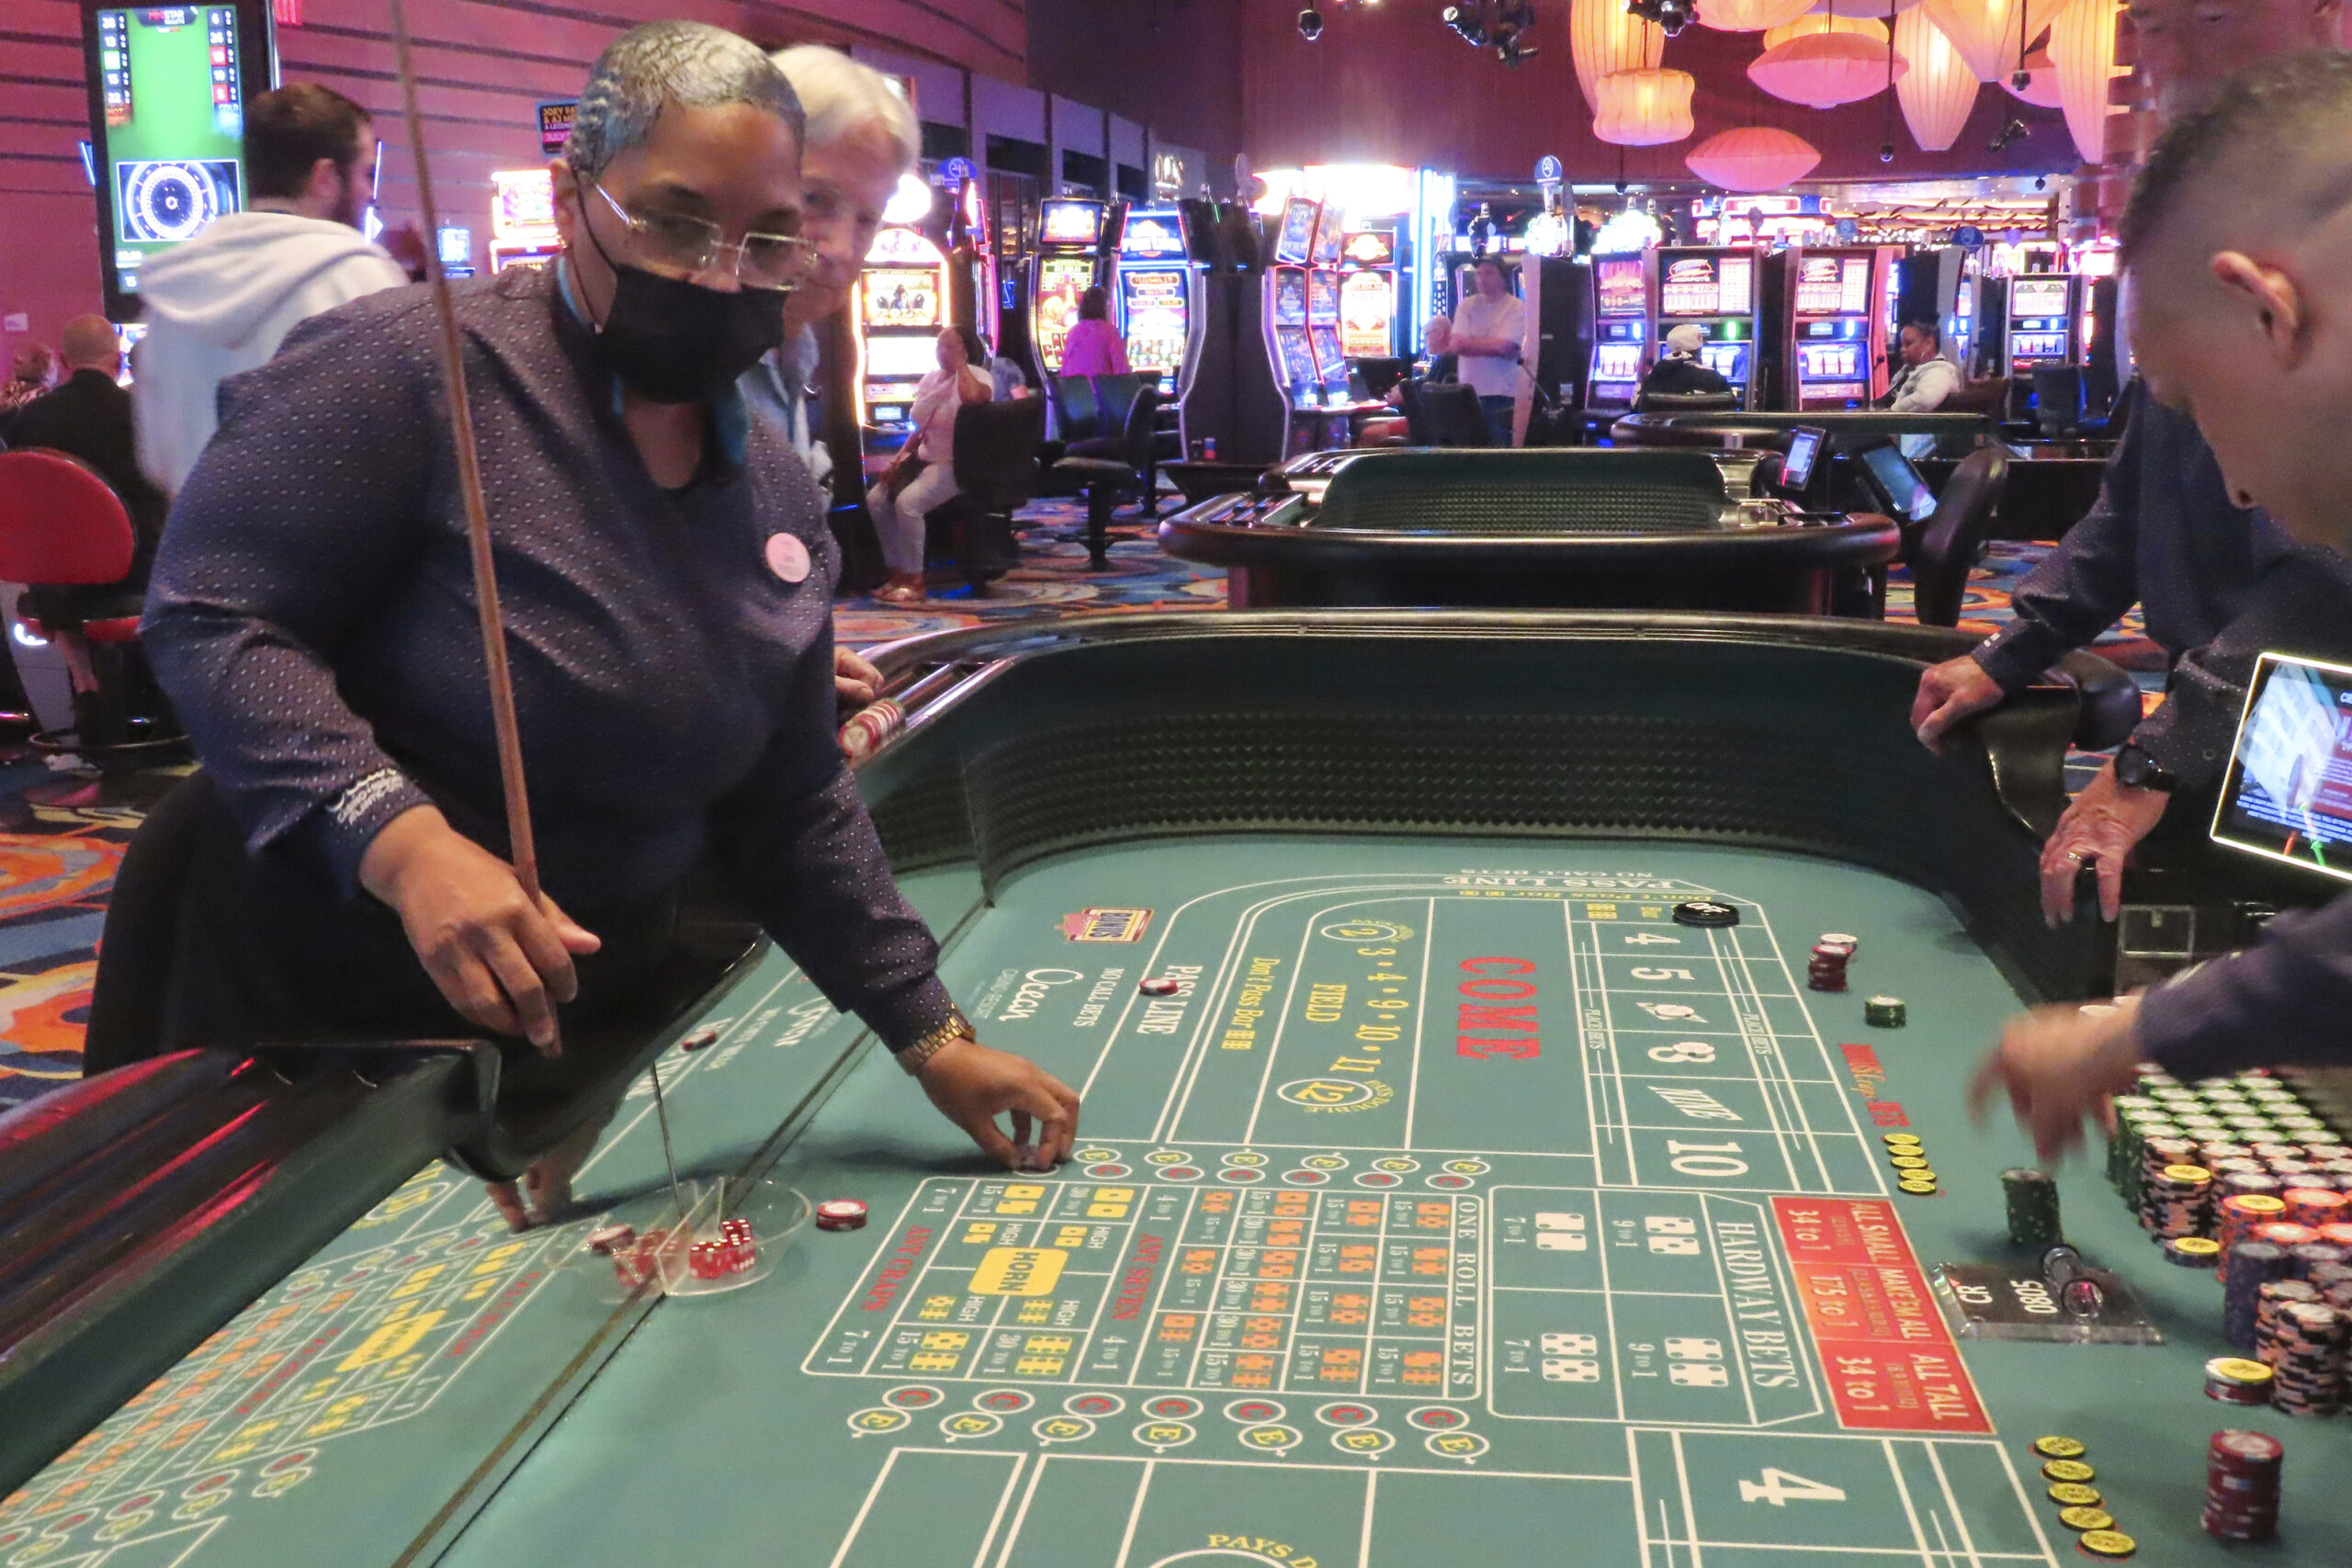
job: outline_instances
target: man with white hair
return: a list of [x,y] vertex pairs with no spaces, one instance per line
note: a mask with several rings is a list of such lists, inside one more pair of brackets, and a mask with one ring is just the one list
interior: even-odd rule
[[920,154],[919,127],[911,106],[889,78],[832,48],[807,44],[777,51],[772,58],[800,99],[808,124],[803,155],[803,235],[813,246],[810,271],[786,302],[786,342],[743,376],[741,389],[753,409],[788,436],[821,485],[830,477],[833,460],[816,433],[808,391],[819,363],[816,324],[843,308],[881,224],[884,208]]
[[1699,357],[1706,340],[1704,328],[1693,323],[1682,323],[1668,330],[1662,340],[1666,352],[1645,377],[1641,388],[1643,394],[1696,395],[1723,395],[1733,390],[1728,380]]
[[[936,940],[900,893],[835,739],[831,609],[835,554],[820,492],[782,436],[746,412],[738,379],[784,337],[786,298],[806,271],[798,99],[763,51],[719,28],[675,20],[635,28],[598,57],[552,182],[563,253],[554,265],[461,281],[452,288],[486,482],[544,896],[526,897],[511,864],[454,447],[437,377],[438,319],[425,289],[379,293],[302,323],[270,364],[224,383],[221,426],[178,497],[149,593],[144,646],[198,749],[225,886],[209,888],[232,957],[217,991],[185,1003],[166,1035],[225,1044],[276,1039],[501,1037],[506,1083],[527,1094],[585,1092],[558,1025],[628,1003],[673,953],[686,879],[709,863],[834,1005],[858,1013],[945,1115],[1003,1163],[1043,1168],[1068,1156],[1078,1098],[1030,1062],[981,1045],[939,978]],[[594,1124],[498,1200],[517,1225],[560,1212]]]

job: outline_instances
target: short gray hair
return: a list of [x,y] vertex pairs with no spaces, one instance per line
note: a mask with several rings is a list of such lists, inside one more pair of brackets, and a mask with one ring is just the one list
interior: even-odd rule
[[744,103],[781,118],[799,143],[806,136],[806,118],[791,84],[758,47],[737,34],[703,23],[674,19],[639,26],[613,41],[598,57],[582,89],[564,154],[574,175],[591,180],[600,177],[618,154],[645,141],[663,107],[715,107]]
[[920,130],[915,112],[899,85],[885,74],[832,48],[820,45],[799,45],[777,51],[771,59],[790,83],[808,117],[808,145],[830,145],[848,139],[869,126],[880,130],[898,150],[900,175],[913,168],[921,154]]

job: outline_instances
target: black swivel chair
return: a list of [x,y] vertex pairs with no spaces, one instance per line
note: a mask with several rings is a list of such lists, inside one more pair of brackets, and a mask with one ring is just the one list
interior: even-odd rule
[[[1476,389],[1464,382],[1423,387],[1419,394],[1430,437],[1429,445],[1450,447],[1487,447],[1495,445]],[[1408,410],[1408,433],[1412,425]],[[1417,436],[1414,445],[1422,445]]]
[[2006,449],[1996,443],[1980,447],[1956,467],[1945,484],[1935,509],[1907,554],[1915,583],[1916,617],[1923,626],[1955,626],[1963,603],[1968,574],[1983,555],[1997,519],[2009,461]]
[[1738,407],[1738,396],[1730,392],[1697,392],[1684,393],[1643,391],[1637,394],[1633,412],[1643,413],[1666,413],[1736,412]]
[[1406,420],[1408,445],[1415,447],[1434,447],[1438,443],[1426,409],[1425,393],[1433,384],[1416,378],[1408,378],[1398,384],[1399,400]]
[[952,454],[958,491],[928,514],[928,532],[946,545],[975,597],[986,596],[988,581],[1019,563],[1011,514],[1028,502],[1035,488],[1046,421],[1046,400],[1034,396],[967,405],[957,412]]
[[1155,384],[1139,385],[1127,410],[1124,433],[1115,444],[1073,443],[1072,454],[1053,465],[1053,476],[1083,491],[1088,502],[1088,543],[1091,570],[1108,570],[1109,522],[1122,493],[1143,483],[1143,474],[1151,465],[1158,435],[1158,412],[1164,399]]

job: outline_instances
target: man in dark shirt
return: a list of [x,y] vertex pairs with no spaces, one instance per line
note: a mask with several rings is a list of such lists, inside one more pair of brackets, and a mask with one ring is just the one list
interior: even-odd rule
[[[2199,418],[2233,499],[2263,506],[2304,550],[2352,554],[2352,55],[2309,52],[2249,70],[2211,111],[2177,125],[2159,144],[2122,222],[2120,258],[2131,278],[2135,347],[2153,398]],[[2249,950],[2188,971],[2124,1007],[2086,1016],[2073,1008],[2052,1008],[2013,1022],[1978,1076],[1976,1100],[2003,1088],[2046,1157],[2079,1140],[2086,1111],[2132,1081],[2137,1062],[2152,1059],[2184,1079],[2273,1064],[2346,1062],[2352,1005],[2352,894],[2315,912],[2280,916]]]
[[[768,931],[837,1006],[857,1011],[949,1119],[1004,1164],[1042,1166],[1068,1156],[1077,1096],[1028,1061],[980,1045],[938,979],[936,942],[899,892],[834,739],[831,592],[836,560],[819,491],[785,436],[747,413],[736,378],[782,337],[782,291],[799,273],[799,106],[777,69],[748,40],[698,23],[638,28],[607,49],[592,72],[555,185],[561,261],[456,286],[546,897],[526,899],[505,856],[500,780],[430,295],[413,288],[373,295],[303,322],[270,365],[224,382],[221,426],[175,501],[143,632],[155,668],[245,836],[254,886],[242,904],[263,998],[293,998],[293,1023],[428,1037],[469,1025],[556,1048],[555,1006],[610,999],[666,948],[680,887],[699,862],[715,859]],[[538,1185],[542,1215],[564,1198],[560,1168]]]
[[1668,351],[1647,373],[1640,388],[1643,394],[1694,395],[1701,394],[1724,395],[1733,390],[1729,380],[1698,357],[1705,341],[1704,328],[1686,322],[1667,332],[1664,342]]

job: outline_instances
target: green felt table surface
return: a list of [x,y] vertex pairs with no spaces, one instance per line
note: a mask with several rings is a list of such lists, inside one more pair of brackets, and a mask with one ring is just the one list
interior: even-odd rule
[[[626,1303],[582,1238],[600,1218],[658,1206],[662,1153],[645,1086],[620,1109],[567,1224],[510,1237],[464,1177],[431,1168],[0,1509],[0,1565],[445,1562],[476,1568],[638,1562],[1107,1568],[1253,1563],[1391,1568],[1477,1561],[1738,1568],[1827,1562],[1978,1568],[2075,1561],[2029,1445],[2044,1432],[2076,1437],[2142,1562],[2219,1564],[2231,1553],[2197,1529],[2208,1434],[2251,1425],[2288,1442],[2282,1564],[2352,1562],[2351,1424],[2224,1408],[2202,1397],[2200,1362],[2222,1350],[2212,1278],[2167,1267],[2090,1161],[2060,1173],[2068,1236],[2138,1288],[2167,1337],[2160,1347],[1951,1341],[1921,1281],[1942,1260],[2011,1261],[1997,1171],[2027,1156],[2013,1128],[1968,1124],[1964,1082],[2015,996],[1939,899],[1879,874],[1792,855],[1690,845],[1256,837],[1125,845],[1031,864],[980,904],[967,873],[918,874],[909,886],[950,942],[945,975],[991,1043],[1033,1055],[1086,1094],[1078,1161],[1045,1177],[995,1171],[780,957],[718,1005],[718,1045],[664,1060],[664,1101],[679,1164],[699,1175],[764,1166],[774,1185],[871,1205],[863,1231],[802,1234],[767,1278],[730,1294]],[[1942,1191],[1898,1195],[1880,1137],[1892,1125],[1922,1136]],[[1861,938],[1846,994],[1804,989],[1805,951],[1826,931]],[[1676,925],[1672,904],[1705,894],[1741,909],[1736,928]],[[1866,1027],[1862,998],[1884,991],[1909,1004],[1903,1029]]]

